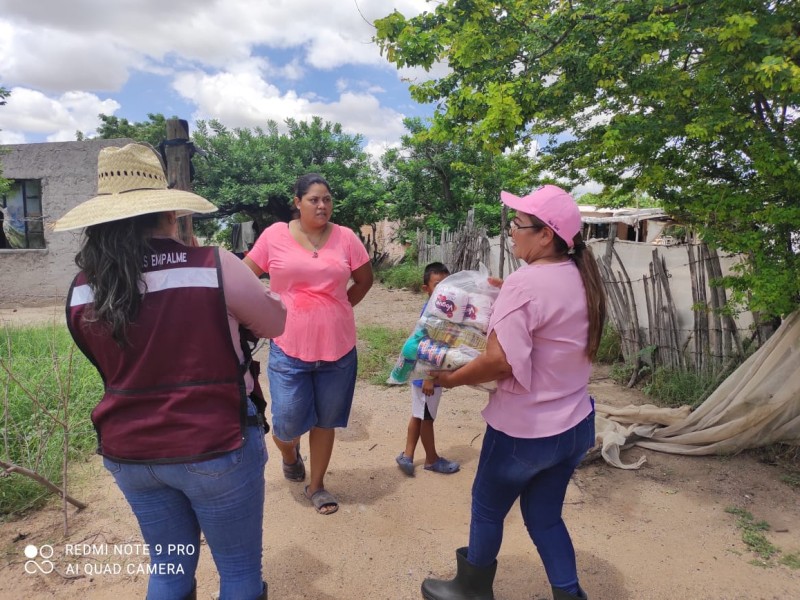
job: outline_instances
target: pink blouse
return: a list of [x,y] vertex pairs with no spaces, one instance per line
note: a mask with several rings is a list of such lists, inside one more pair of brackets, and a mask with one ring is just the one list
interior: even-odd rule
[[576,425],[592,411],[587,387],[592,366],[586,354],[588,335],[588,314],[583,283],[576,265],[571,260],[561,263],[525,266],[511,274],[504,282],[493,309],[488,332],[494,331],[512,369],[512,376],[497,382],[498,386],[482,413],[488,425],[513,437],[524,438],[548,437],[565,431]]
[[356,345],[356,330],[353,309],[347,297],[347,289],[352,272],[369,261],[368,253],[359,239],[350,229],[332,224],[333,229],[326,243],[318,252],[318,257],[298,243],[291,234],[287,223],[275,223],[262,232],[248,257],[270,276],[270,289],[280,295],[288,310],[285,332],[273,341],[288,355],[309,362],[321,360],[332,361],[339,359]]

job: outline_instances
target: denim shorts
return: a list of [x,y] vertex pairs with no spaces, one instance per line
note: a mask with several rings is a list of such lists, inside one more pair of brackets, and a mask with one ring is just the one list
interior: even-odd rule
[[272,432],[279,440],[290,441],[309,431],[314,427],[326,428],[347,427],[354,395],[357,367],[357,353],[355,348],[336,361],[305,361],[286,355],[274,342],[270,342],[268,373],[272,418]]

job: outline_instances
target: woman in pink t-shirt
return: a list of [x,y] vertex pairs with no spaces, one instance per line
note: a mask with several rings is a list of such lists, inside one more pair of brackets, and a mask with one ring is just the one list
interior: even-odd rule
[[594,404],[587,390],[592,361],[597,351],[605,318],[605,297],[597,264],[582,240],[580,211],[572,197],[556,186],[547,185],[522,199],[502,191],[501,200],[517,212],[510,224],[514,255],[527,263],[504,281],[489,321],[487,351],[455,372],[437,372],[435,382],[445,387],[497,381],[497,390],[492,393],[483,414],[487,427],[472,492],[472,513],[468,548],[457,549],[457,576],[451,581],[426,579],[421,587],[426,600],[490,600],[505,517],[518,498],[526,527],[543,561],[555,600],[576,600],[588,598],[579,585],[574,548],[561,515],[566,490],[574,469],[594,442]]
[[324,475],[331,459],[336,429],[347,425],[352,404],[357,369],[356,332],[353,307],[362,300],[372,285],[373,275],[367,251],[355,234],[349,229],[330,222],[333,206],[330,186],[322,176],[312,173],[300,177],[295,184],[294,204],[300,215],[288,223],[275,223],[263,232],[244,261],[257,275],[269,273],[271,291],[278,293],[288,309],[285,333],[271,341],[268,374],[273,422],[273,438],[282,455],[284,476],[291,481],[304,481],[305,469],[300,450],[299,437],[309,431],[310,463],[310,481],[304,492],[320,514],[331,514],[338,510],[338,501],[324,488]]

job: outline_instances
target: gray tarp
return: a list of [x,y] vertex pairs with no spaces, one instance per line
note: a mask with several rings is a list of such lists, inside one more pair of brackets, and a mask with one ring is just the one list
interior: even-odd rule
[[676,409],[660,408],[650,405],[617,408],[597,403],[597,441],[601,446],[601,454],[610,465],[625,469],[637,469],[646,460],[643,456],[633,463],[622,463],[619,450],[636,446],[668,453],[692,455],[725,455],[778,442],[800,445],[800,311],[796,311],[786,319],[768,341],[752,355],[733,373],[692,413],[687,406]]

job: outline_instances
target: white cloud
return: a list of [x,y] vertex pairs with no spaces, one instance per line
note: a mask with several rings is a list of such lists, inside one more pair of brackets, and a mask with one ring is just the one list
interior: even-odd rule
[[206,74],[198,71],[183,73],[176,78],[174,87],[182,96],[192,99],[197,105],[196,119],[216,118],[230,127],[249,127],[264,126],[268,120],[275,120],[282,126],[284,121],[289,118],[304,121],[318,115],[326,120],[340,123],[348,134],[361,134],[377,143],[399,139],[404,130],[402,122],[403,115],[390,108],[383,107],[373,94],[344,91],[334,102],[317,101],[313,98],[301,97],[295,91],[283,92],[269,83],[252,70],[242,69],[237,73]]
[[103,100],[96,95],[85,92],[68,92],[56,98],[51,98],[38,91],[24,88],[12,88],[6,105],[0,109],[0,129],[16,132],[26,132],[47,134],[47,141],[59,141],[74,140],[76,131],[92,134],[99,124],[98,113],[112,114],[121,107],[117,102],[109,99]]
[[[309,85],[302,95],[290,89],[276,87],[278,82],[299,82],[315,69],[332,70],[345,66],[374,66],[393,74],[395,68],[385,60],[372,40],[375,32],[372,22],[396,9],[409,17],[434,7],[424,0],[356,0],[338,5],[311,0],[268,2],[261,0],[147,0],[110,3],[103,0],[0,0],[0,84],[15,88],[13,109],[10,103],[0,111],[0,128],[5,129],[4,138],[73,139],[76,129],[91,134],[99,123],[97,114],[115,114],[121,107],[119,102],[102,98],[103,92],[123,92],[132,72],[156,74],[172,84],[186,102],[196,107],[195,118],[215,118],[230,126],[264,125],[265,120],[306,119],[315,114],[342,124],[348,132],[363,134],[376,144],[391,143],[403,133],[402,114],[380,103],[392,101],[378,81],[365,81],[349,72],[342,77],[336,97],[323,100]],[[152,112],[168,113],[166,93],[161,104],[154,102]]]
[[19,132],[0,130],[0,144],[22,144],[27,142],[25,135]]

